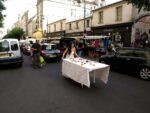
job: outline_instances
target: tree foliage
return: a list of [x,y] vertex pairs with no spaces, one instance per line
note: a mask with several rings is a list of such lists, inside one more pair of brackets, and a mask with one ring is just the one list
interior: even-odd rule
[[9,32],[8,31],[8,35],[7,33],[3,38],[15,38],[19,40],[20,40],[20,39],[24,34],[24,32],[22,28],[17,27],[13,29]]
[[5,0],[0,0],[0,27],[3,27],[3,21],[5,16],[2,12],[6,9],[4,5],[4,1],[7,1]]
[[131,3],[139,9],[139,12],[142,8],[146,11],[150,11],[150,0],[126,0],[124,1],[128,1],[128,3]]

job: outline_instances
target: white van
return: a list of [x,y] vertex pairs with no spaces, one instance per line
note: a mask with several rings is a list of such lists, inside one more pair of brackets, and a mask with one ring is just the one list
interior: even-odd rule
[[11,64],[17,64],[20,68],[22,65],[23,61],[23,57],[20,49],[19,42],[17,39],[1,39],[0,42],[0,65]]

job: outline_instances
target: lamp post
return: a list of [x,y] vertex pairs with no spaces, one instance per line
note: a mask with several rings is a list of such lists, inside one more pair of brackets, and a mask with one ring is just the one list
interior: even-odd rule
[[[83,0],[84,8],[84,26],[83,35],[85,39],[86,31],[86,24],[85,20],[86,16],[86,4],[85,0]],[[78,2],[76,3],[81,3],[82,0],[75,0]]]

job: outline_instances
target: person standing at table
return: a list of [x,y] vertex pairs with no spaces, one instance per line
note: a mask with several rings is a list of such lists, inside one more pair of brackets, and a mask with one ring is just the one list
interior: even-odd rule
[[64,52],[62,56],[62,60],[64,58],[73,58],[78,57],[77,53],[76,52],[76,48],[74,43],[72,42],[70,43],[69,44],[69,45]]

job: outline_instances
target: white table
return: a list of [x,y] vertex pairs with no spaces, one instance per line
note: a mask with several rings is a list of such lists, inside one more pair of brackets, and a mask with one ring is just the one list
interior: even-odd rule
[[97,78],[104,82],[105,83],[109,82],[108,81],[109,72],[110,66],[105,64],[100,63],[85,59],[80,58],[77,58],[73,59],[63,59],[62,66],[62,74],[63,76],[71,79],[81,84],[82,85],[84,85],[90,88],[90,76],[95,76],[93,77],[94,79],[94,84],[95,82],[95,78]]

